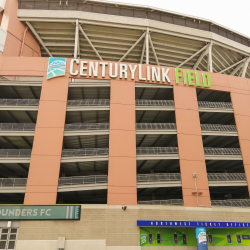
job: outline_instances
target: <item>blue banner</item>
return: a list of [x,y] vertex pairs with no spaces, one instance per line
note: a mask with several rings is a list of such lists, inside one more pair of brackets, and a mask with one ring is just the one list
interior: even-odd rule
[[250,228],[250,222],[218,222],[198,221],[164,221],[146,220],[137,220],[137,226],[142,227],[192,227],[196,228],[197,227],[216,228]]
[[197,228],[195,229],[196,233],[196,238],[197,246],[197,250],[208,250],[207,242],[206,233],[206,229],[204,228]]

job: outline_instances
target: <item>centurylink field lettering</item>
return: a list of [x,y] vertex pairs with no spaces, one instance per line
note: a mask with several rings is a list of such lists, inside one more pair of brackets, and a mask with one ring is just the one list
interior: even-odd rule
[[61,205],[55,206],[18,206],[12,205],[14,206],[0,206],[0,220],[80,220],[80,215],[81,207],[80,205],[72,206],[59,206]]
[[[104,79],[105,77],[106,69],[108,69],[110,79],[112,78],[128,79],[128,75],[130,75],[131,80],[135,80],[135,75],[138,75],[139,81],[149,81],[161,83],[171,83],[169,76],[171,68],[152,66],[147,65],[143,71],[143,64],[133,64],[115,63],[99,62],[87,61],[75,59],[72,59],[70,63],[70,75],[74,76],[89,77],[97,77],[100,73]],[[206,72],[202,73],[202,77],[199,76],[199,72],[196,72],[192,70],[183,70],[180,68],[175,68],[175,80],[176,84],[179,84],[181,78],[185,85],[204,87],[211,87],[211,79],[210,74]],[[102,72],[97,72],[100,70]]]

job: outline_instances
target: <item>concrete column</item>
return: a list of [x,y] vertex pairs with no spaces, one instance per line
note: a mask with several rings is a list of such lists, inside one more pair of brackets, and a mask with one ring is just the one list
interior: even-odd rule
[[137,193],[136,170],[136,143],[135,120],[135,82],[111,80],[111,92],[110,115],[110,124],[109,147],[109,158],[108,181],[108,205],[137,205]]
[[57,192],[61,158],[64,129],[66,112],[69,78],[67,77],[60,77],[48,80],[44,76],[42,87],[40,102],[33,145],[29,172],[24,203],[26,205],[52,205],[56,204]]
[[249,152],[250,146],[250,129],[249,131],[250,125],[250,93],[249,89],[250,85],[250,80],[238,77],[230,77],[229,79],[231,90],[231,99],[233,107],[234,112],[234,116],[237,128],[240,147],[242,155],[245,172],[247,180],[249,193],[250,193],[250,156]]
[[184,204],[185,206],[192,207],[198,206],[196,200],[195,187],[193,173],[197,173],[197,188],[200,193],[198,196],[199,205],[205,206],[209,206],[211,205],[209,189],[207,177],[206,167],[203,146],[200,124],[196,89],[189,86],[184,86],[182,82],[178,85],[174,85],[175,117],[176,115],[177,137],[178,141],[180,169],[182,182],[182,189]]

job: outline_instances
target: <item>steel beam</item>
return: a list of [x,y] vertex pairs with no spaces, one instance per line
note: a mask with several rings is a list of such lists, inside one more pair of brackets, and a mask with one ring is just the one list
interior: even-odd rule
[[236,66],[241,63],[245,61],[245,58],[243,59],[238,62],[237,62],[223,70],[218,73],[222,73],[234,67],[235,66]]
[[145,36],[144,43],[142,49],[141,57],[140,62],[140,64],[142,64],[145,52],[146,44],[146,38]]
[[149,29],[147,26],[146,40],[146,64],[149,64]]
[[179,68],[194,57],[198,54],[202,52],[203,50],[207,49],[208,45],[205,45],[205,46],[190,57],[176,67]]
[[75,38],[74,51],[74,57],[76,60],[77,56],[77,54],[79,42],[78,38],[79,40],[79,23],[77,18],[76,20],[75,34]]
[[207,55],[209,53],[208,48],[207,46],[207,49],[204,50],[195,64],[193,68],[195,70],[196,70],[198,66],[206,54]]
[[82,33],[83,34],[85,38],[88,42],[92,48],[95,52],[97,56],[98,56],[101,61],[103,61],[102,57],[100,55],[90,40],[87,35],[82,28],[80,24],[79,27],[79,28]]
[[246,74],[247,68],[248,66],[250,61],[250,57],[248,57],[245,61],[244,65],[242,69],[242,72],[241,77],[243,77],[244,78]]
[[211,72],[213,72],[213,66],[212,51],[212,41],[209,45],[208,49],[209,67],[208,71]]
[[244,63],[244,62],[240,64],[232,71],[233,72],[229,75],[235,75],[236,71],[237,72],[243,67]]
[[36,37],[37,39],[43,47],[50,57],[53,57],[49,50],[47,48],[42,40],[34,28],[31,24],[30,22],[26,22],[26,23],[30,29]]
[[134,44],[124,55],[119,61],[120,62],[124,61],[123,60],[135,47],[145,36],[146,34],[146,30],[141,36]]
[[150,32],[148,35],[150,44],[154,55],[156,61],[158,66],[160,66],[158,58],[156,53],[155,50],[151,37]]

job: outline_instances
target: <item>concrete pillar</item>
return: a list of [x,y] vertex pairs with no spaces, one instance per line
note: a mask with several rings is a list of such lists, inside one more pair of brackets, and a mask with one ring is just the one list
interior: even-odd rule
[[176,124],[177,128],[177,134],[179,153],[180,170],[181,174],[184,205],[189,207],[193,207],[197,206],[193,173],[197,173],[197,187],[200,194],[198,195],[199,205],[205,206],[209,206],[211,205],[209,189],[207,177],[206,167],[203,146],[200,124],[196,89],[189,86],[185,86],[181,83],[173,86],[175,107]]
[[248,190],[250,194],[250,156],[249,152],[250,146],[250,129],[249,131],[250,125],[250,93],[249,89],[250,85],[250,80],[242,78],[236,77],[231,77],[229,78],[231,89],[231,99],[233,107],[234,112],[234,116],[237,128],[240,147],[242,155],[244,167],[248,185]]
[[60,77],[47,80],[44,76],[42,87],[40,102],[33,145],[32,153],[27,184],[25,196],[24,205],[52,205],[56,204],[58,183],[60,167],[63,139],[67,102],[69,78],[67,77]]
[[108,205],[137,205],[137,193],[136,170],[136,142],[135,119],[135,82],[111,80],[110,121],[109,150],[108,186]]

